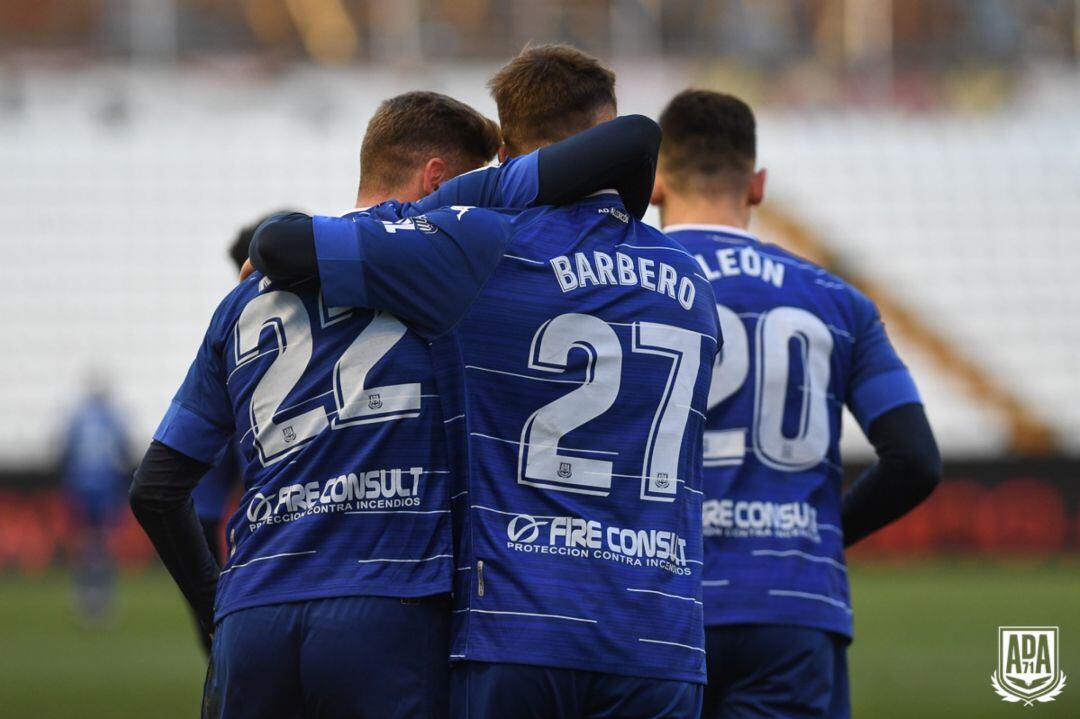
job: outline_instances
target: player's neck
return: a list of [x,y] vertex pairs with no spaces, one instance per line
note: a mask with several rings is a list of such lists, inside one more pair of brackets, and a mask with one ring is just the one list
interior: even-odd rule
[[396,198],[392,194],[384,192],[362,192],[358,194],[355,204],[356,209],[365,209]]
[[689,224],[710,225],[720,225],[744,229],[748,229],[750,222],[750,206],[744,202],[734,198],[691,196],[679,196],[669,193],[660,208],[662,226]]
[[402,186],[402,187],[386,189],[382,188],[371,189],[360,187],[355,205],[356,209],[364,209],[378,205],[391,200],[396,200],[400,202],[413,202],[421,199],[422,195],[412,186]]

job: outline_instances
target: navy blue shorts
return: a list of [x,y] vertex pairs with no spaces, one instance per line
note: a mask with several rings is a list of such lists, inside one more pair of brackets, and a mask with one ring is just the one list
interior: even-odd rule
[[699,716],[703,686],[688,682],[655,680],[576,670],[504,663],[469,662],[454,665],[451,674],[452,719],[695,719]]
[[323,717],[339,719],[446,719],[449,706],[449,601],[445,596],[411,600],[377,597],[345,597],[249,608],[231,613],[217,623],[203,700],[203,719],[293,719]]
[[826,631],[792,626],[768,625],[733,625],[706,628],[707,669],[709,682],[705,691],[702,719],[801,719],[808,718],[846,719],[850,718],[850,708],[846,656],[848,639]]

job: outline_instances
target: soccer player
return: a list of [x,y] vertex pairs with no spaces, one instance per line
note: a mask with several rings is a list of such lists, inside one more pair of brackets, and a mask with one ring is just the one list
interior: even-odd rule
[[[537,208],[516,215],[458,206],[393,224],[368,218],[290,217],[262,225],[251,247],[254,264],[276,282],[317,271],[329,305],[380,307],[396,314],[431,340],[454,470],[464,481],[453,490],[459,524],[452,688],[454,717],[687,718],[698,715],[704,671],[700,530],[700,447],[708,382],[718,343],[714,301],[709,284],[682,247],[636,219],[616,194],[603,192],[569,206]],[[529,48],[498,72],[491,82],[508,154],[517,156],[615,116],[614,74],[587,55],[563,45]]]
[[130,468],[131,457],[127,428],[110,395],[108,386],[103,377],[94,375],[89,378],[86,396],[75,410],[66,429],[60,464],[60,475],[77,532],[77,543],[74,567],[76,605],[83,618],[95,622],[107,619],[112,608],[116,575],[113,558],[108,545],[108,533],[123,505],[123,485]]
[[[242,283],[220,304],[190,372],[155,435],[132,488],[132,507],[203,623],[216,632],[205,701],[208,714],[229,717],[425,717],[445,714],[449,615],[446,602],[452,569],[447,467],[427,345],[390,315],[336,307],[323,301],[315,283],[280,288],[255,275]],[[415,93],[386,102],[370,123],[362,154],[362,191],[382,200],[384,191],[418,200],[422,186],[478,167],[492,158],[498,141],[495,125],[466,105],[435,93]],[[192,487],[221,456],[234,433],[242,456],[246,491],[229,525],[229,560],[219,574],[188,499]]]
[[[766,172],[756,169],[755,119],[748,105],[731,96],[690,89],[675,97],[660,116],[664,137],[653,201],[659,205],[665,232],[691,252],[714,287],[725,344],[713,375],[704,443],[705,614],[709,679],[702,717],[845,717],[849,715],[845,652],[853,633],[844,548],[903,515],[930,494],[941,474],[937,448],[913,380],[892,347],[873,303],[842,279],[747,232],[752,209],[763,200]],[[842,406],[850,407],[880,458],[842,497],[839,445]]]
[[[431,717],[447,712],[449,595],[453,573],[449,489],[441,419],[427,344],[389,314],[335,305],[315,282],[277,283],[256,275],[243,282],[219,305],[198,355],[139,468],[132,490],[132,508],[203,623],[216,629],[206,695],[207,714],[231,717]],[[404,205],[388,198],[415,199],[493,157],[498,145],[497,127],[465,105],[436,93],[412,92],[385,101],[369,125],[362,148],[358,205],[375,205],[354,215],[396,221]],[[189,501],[192,487],[221,454],[233,435],[241,452],[246,490],[237,514],[229,521],[229,559],[219,574]],[[555,160],[585,157],[573,142],[467,178],[470,185],[493,201],[549,201],[565,190],[551,183],[565,174]],[[596,129],[600,136],[621,138],[626,162],[604,150],[611,169],[639,165],[651,146],[647,172],[639,171],[639,184],[651,177],[658,137],[632,131],[644,118]],[[572,180],[583,192],[591,190],[587,170]],[[450,183],[445,185],[448,197],[464,196]],[[637,192],[643,209],[648,195]]]

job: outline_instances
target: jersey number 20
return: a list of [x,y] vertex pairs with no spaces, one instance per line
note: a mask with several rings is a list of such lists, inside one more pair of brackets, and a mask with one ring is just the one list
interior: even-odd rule
[[[763,313],[758,319],[753,354],[755,359],[753,424],[750,432],[755,456],[765,465],[776,470],[793,472],[813,468],[825,458],[831,441],[827,401],[833,340],[830,330],[818,317],[800,308],[779,307]],[[749,378],[751,350],[747,329],[738,315],[726,306],[717,305],[724,342],[722,353],[714,369],[708,404],[710,411],[738,392]],[[740,465],[745,455],[747,427],[706,431],[704,453],[704,466]],[[797,427],[792,437],[785,435],[783,427],[788,396],[792,346],[803,371]]]

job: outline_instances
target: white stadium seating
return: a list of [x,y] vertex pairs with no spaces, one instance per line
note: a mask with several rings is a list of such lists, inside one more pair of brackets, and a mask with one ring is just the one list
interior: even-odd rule
[[[92,367],[108,372],[139,445],[147,440],[194,353],[213,309],[234,279],[224,251],[238,228],[268,211],[288,207],[333,214],[352,206],[360,138],[378,99],[409,89],[436,89],[456,95],[495,116],[482,85],[490,67],[461,65],[422,75],[391,71],[295,72],[279,77],[256,77],[242,67],[206,67],[179,72],[98,69],[28,73],[0,106],[0,300],[4,311],[0,393],[11,412],[0,413],[0,459],[9,464],[48,460],[55,437]],[[762,111],[759,135],[761,162],[770,169],[769,199],[803,222],[832,249],[917,314],[1051,425],[1064,448],[1080,453],[1080,134],[1076,122],[1080,88],[1050,79],[1029,89],[1008,109],[980,116],[844,111]],[[986,456],[1006,450],[1005,420],[967,393],[905,337],[895,338],[916,374],[944,449],[951,454]],[[624,68],[620,81],[624,112],[656,114],[684,76]],[[853,423],[847,430],[852,456],[866,456]]]

